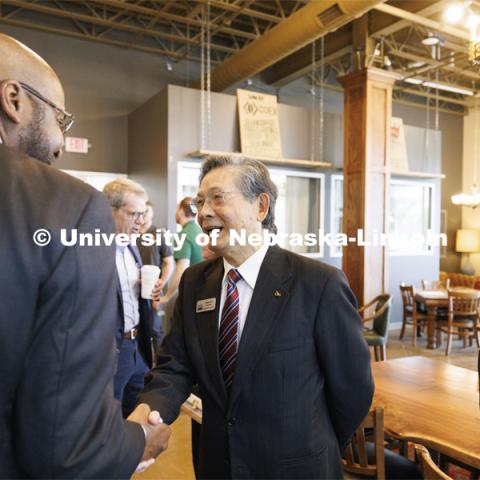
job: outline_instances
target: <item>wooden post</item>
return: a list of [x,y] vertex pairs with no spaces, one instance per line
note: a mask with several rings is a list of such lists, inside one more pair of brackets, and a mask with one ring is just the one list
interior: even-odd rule
[[390,173],[389,164],[390,125],[392,102],[392,87],[397,75],[377,68],[365,68],[339,79],[344,88],[344,162],[343,166],[344,186],[343,232],[350,238],[359,237],[358,232],[363,231],[364,246],[349,240],[348,247],[344,247],[342,267],[358,300],[359,305],[365,304],[376,296],[388,290],[388,249],[380,245],[376,246],[368,243],[388,232],[388,189]]

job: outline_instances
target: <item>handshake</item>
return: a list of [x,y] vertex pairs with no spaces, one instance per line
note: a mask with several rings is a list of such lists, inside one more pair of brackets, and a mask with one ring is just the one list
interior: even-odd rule
[[168,441],[171,433],[170,427],[164,423],[158,411],[151,411],[150,407],[143,403],[138,405],[127,419],[129,421],[135,422],[141,425],[145,433],[145,446],[143,456],[135,472],[141,472],[145,470],[153,464],[160,453],[167,449],[168,445]]

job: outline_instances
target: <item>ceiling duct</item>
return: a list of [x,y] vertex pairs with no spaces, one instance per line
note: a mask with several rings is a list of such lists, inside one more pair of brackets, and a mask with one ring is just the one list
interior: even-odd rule
[[314,0],[252,42],[239,52],[231,56],[213,70],[211,77],[211,91],[222,91],[234,84],[260,72],[313,41],[335,30],[362,15],[386,0],[364,0],[354,1],[348,0],[326,1]]

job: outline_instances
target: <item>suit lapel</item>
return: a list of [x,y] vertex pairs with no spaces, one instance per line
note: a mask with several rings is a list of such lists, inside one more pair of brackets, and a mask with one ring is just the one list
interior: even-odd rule
[[249,308],[239,347],[236,366],[229,404],[229,411],[232,409],[246,380],[251,373],[256,363],[264,352],[265,348],[273,333],[275,324],[283,307],[287,303],[291,278],[290,268],[286,256],[279,247],[270,247],[261,266]]
[[215,309],[207,312],[195,313],[195,317],[201,346],[203,353],[207,369],[207,378],[211,379],[213,385],[215,390],[218,394],[218,399],[221,406],[225,405],[227,398],[227,394],[220,369],[218,355],[218,322],[222,280],[224,271],[223,266],[223,260],[220,258],[213,262],[210,268],[205,271],[204,276],[204,283],[198,287],[196,294],[196,302],[208,299],[215,298]]

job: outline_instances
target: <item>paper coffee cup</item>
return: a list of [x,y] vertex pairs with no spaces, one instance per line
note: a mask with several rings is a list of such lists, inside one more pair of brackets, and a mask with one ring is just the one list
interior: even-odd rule
[[141,269],[141,297],[145,299],[151,299],[153,289],[157,280],[158,280],[160,273],[160,267],[153,265],[144,265]]

